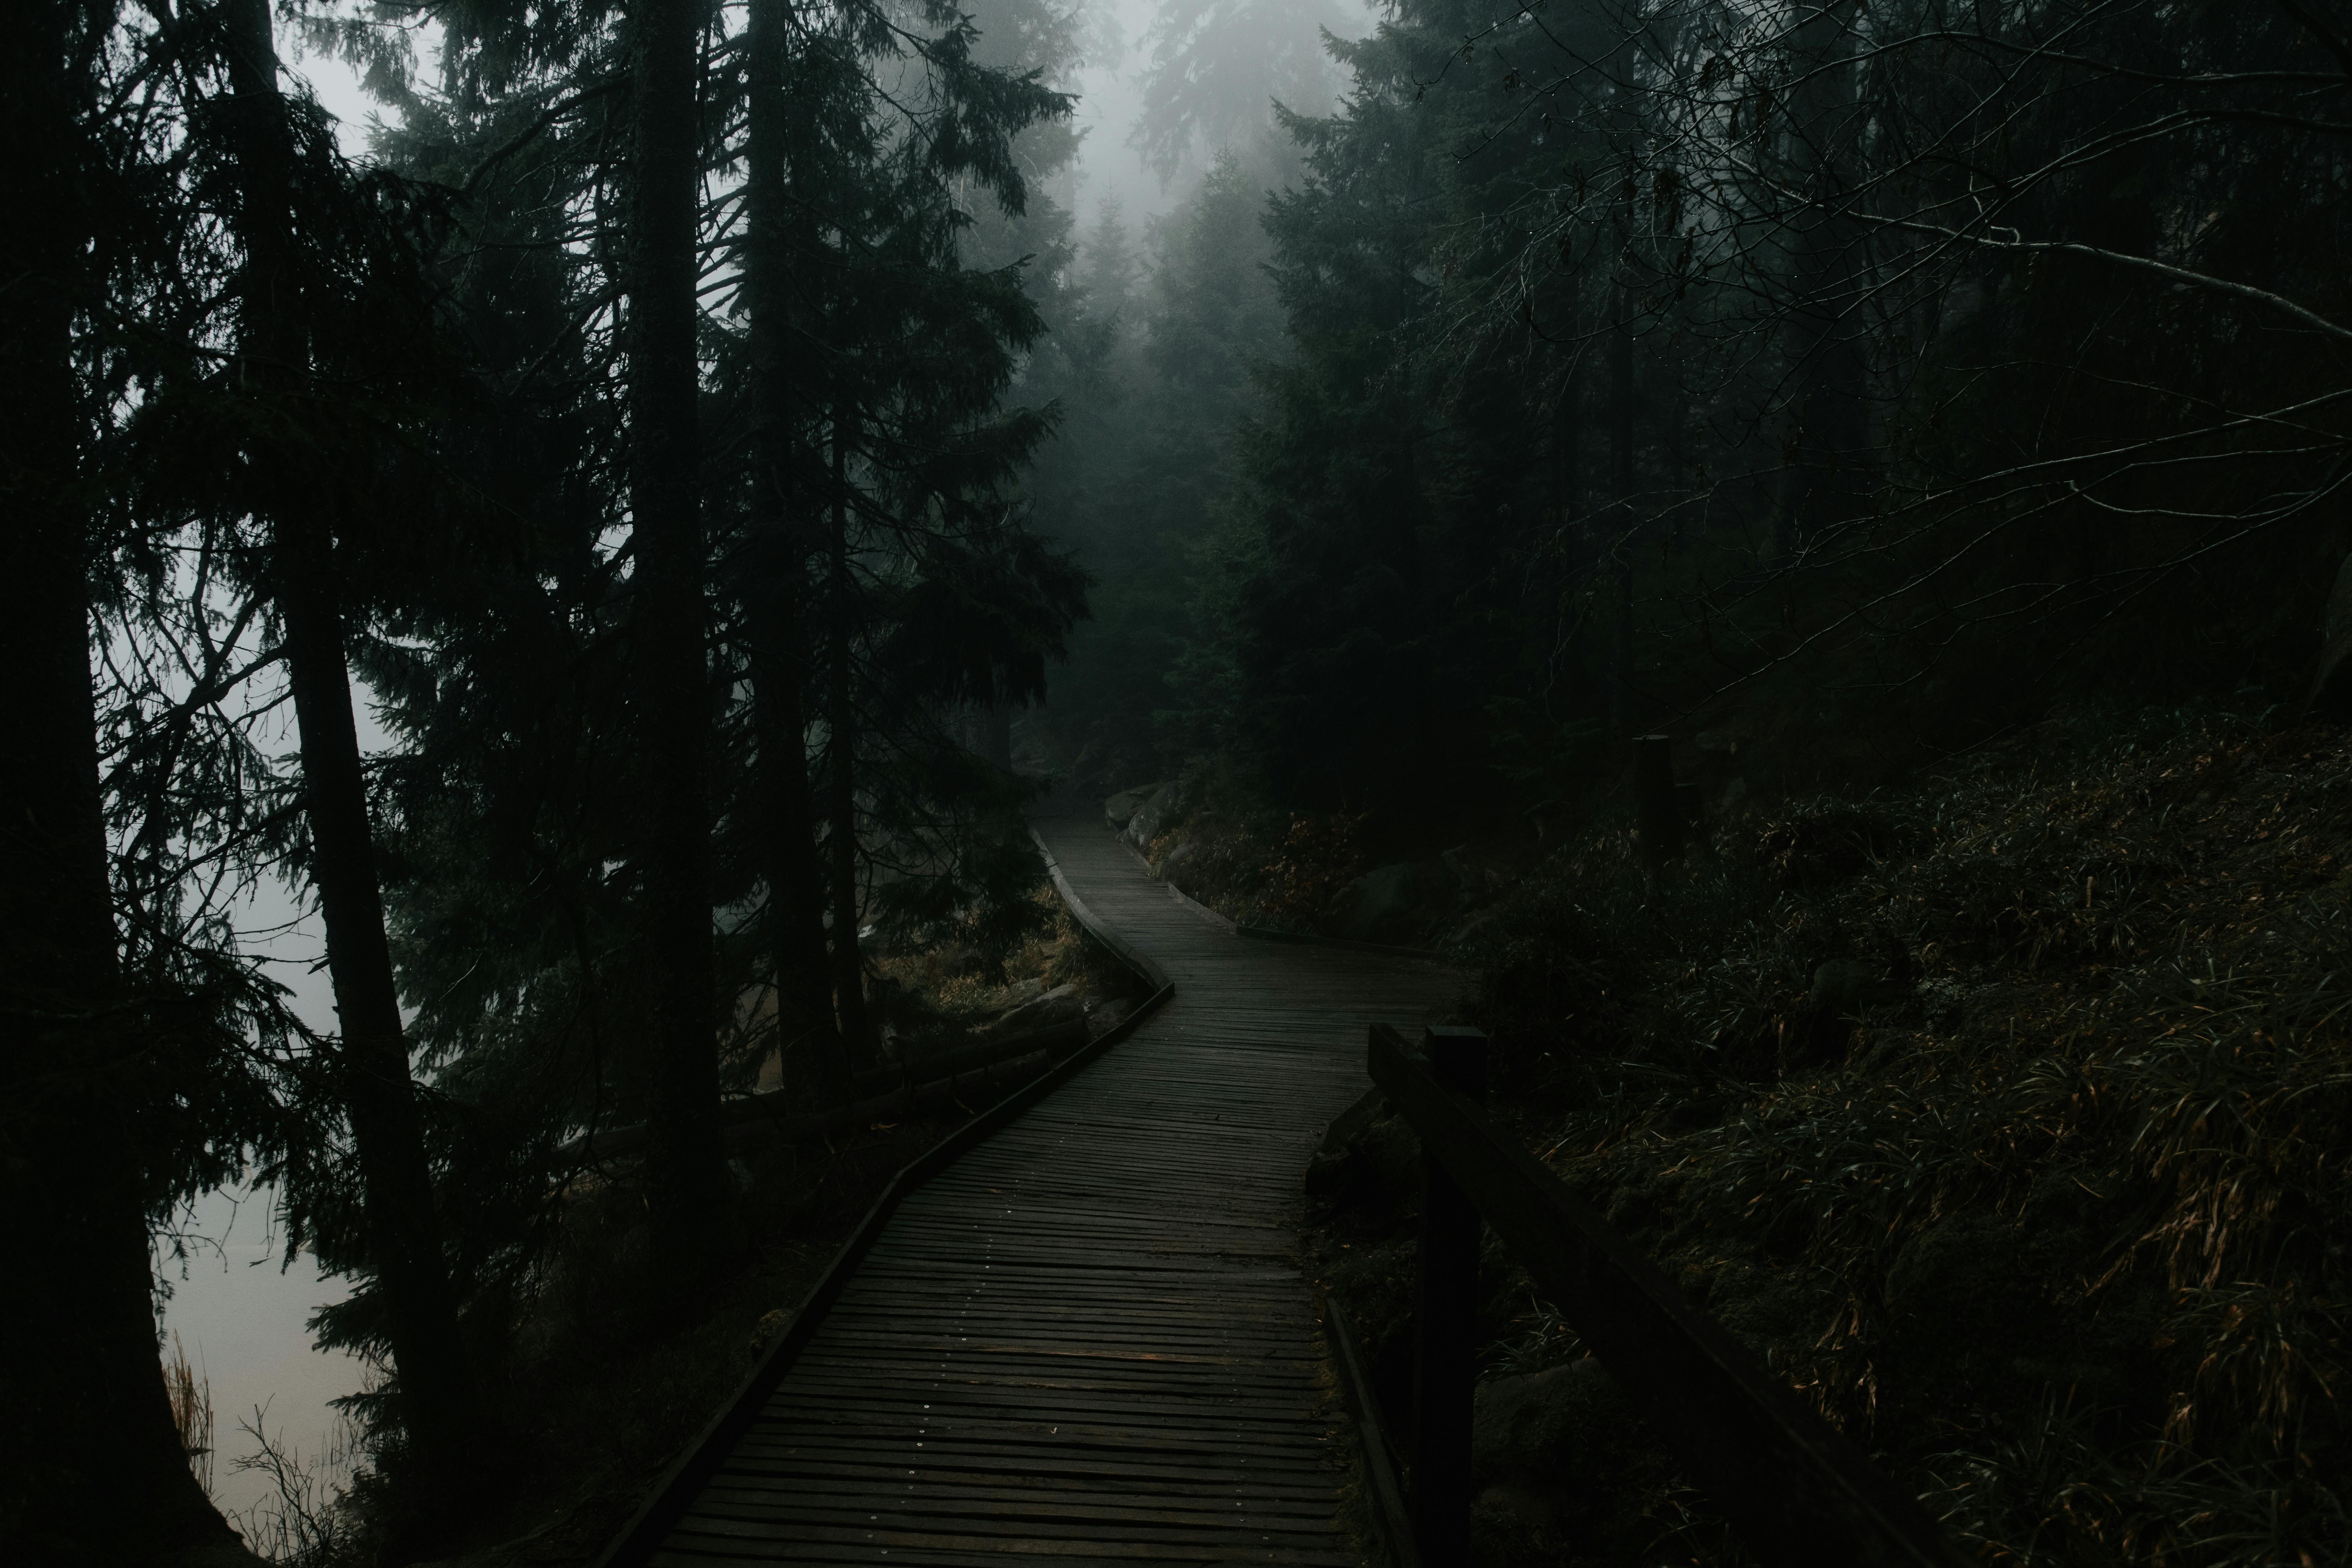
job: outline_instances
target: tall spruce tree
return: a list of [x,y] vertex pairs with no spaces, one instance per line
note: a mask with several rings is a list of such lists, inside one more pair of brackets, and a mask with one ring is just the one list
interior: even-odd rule
[[[1234,750],[1293,805],[1378,805],[1399,825],[1473,799],[1497,809],[1572,792],[1601,760],[1604,736],[1793,682],[1821,714],[1906,689],[1878,718],[1938,745],[1927,689],[1962,728],[2015,721],[1995,692],[2046,692],[2042,679],[1987,680],[1986,668],[2094,667],[2160,614],[2213,626],[2241,613],[2190,589],[2187,563],[2228,558],[2259,604],[2289,559],[2315,559],[2336,438],[2294,451],[2250,434],[2327,388],[2321,355],[2345,314],[2320,257],[2339,229],[2340,127],[2288,106],[2294,92],[2335,95],[2329,28],[2305,7],[2201,9],[2072,1],[1953,17],[1937,5],[1554,3],[1540,16],[1456,0],[1408,0],[1337,53],[1356,86],[1339,113],[1288,120],[1307,167],[1265,209],[1289,337],[1263,364],[1264,412],[1247,427],[1245,473],[1213,549],[1180,679],[1193,742]],[[1572,498],[1577,415],[1602,439],[1591,507]],[[2142,647],[2101,668],[2132,685],[2158,668]],[[2024,406],[2051,411],[2026,446],[2007,446]],[[1588,649],[1610,650],[1622,681],[1586,679]]]
[[[438,1086],[466,1109],[447,1196],[480,1289],[527,1267],[544,1191],[574,1131],[657,1119],[675,1044],[714,1102],[780,1043],[824,1047],[786,1062],[794,1091],[830,1097],[845,1089],[867,967],[858,930],[903,906],[930,921],[977,910],[1009,931],[1029,906],[1007,788],[982,784],[965,755],[941,747],[963,708],[1035,689],[1051,641],[1077,611],[1076,576],[1018,526],[1006,480],[1045,420],[996,406],[1034,321],[1016,268],[961,264],[960,184],[1020,189],[1011,131],[1058,105],[1052,94],[971,60],[968,33],[944,7],[911,34],[864,8],[820,14],[781,5],[759,11],[751,47],[689,55],[687,203],[664,220],[671,337],[652,340],[655,193],[644,93],[652,13],[548,47],[485,26],[445,52],[443,94],[411,104],[391,155],[464,191],[466,239],[442,263],[490,395],[442,429],[444,461],[517,520],[514,557],[454,560],[366,665],[410,753],[386,768],[403,826],[394,926]],[[691,922],[658,889],[682,821],[651,810],[693,723],[710,752],[702,936],[717,940],[691,1031],[672,963]],[[698,402],[709,439],[687,449],[703,542],[690,563],[708,611],[691,661],[671,595],[668,661],[648,658],[662,552],[653,479],[679,475],[650,441]],[[689,244],[694,182],[743,170],[743,199],[711,208],[713,253],[736,262],[732,312],[699,318],[692,290],[711,285]],[[775,1014],[750,1004],[783,975],[798,991]],[[651,347],[684,345],[658,397]],[[665,1198],[660,1221],[717,1214]],[[845,777],[851,831],[833,837]],[[714,370],[695,374],[695,331]]]
[[83,395],[75,368],[75,318],[92,310],[101,174],[87,136],[89,52],[102,45],[110,16],[56,0],[34,0],[0,62],[0,118],[11,153],[0,188],[16,215],[0,245],[10,304],[0,316],[0,482],[20,601],[0,623],[0,650],[11,676],[0,688],[0,720],[12,742],[0,779],[0,1183],[13,1212],[39,1217],[47,1242],[0,1294],[0,1327],[12,1349],[0,1377],[0,1555],[24,1563],[121,1563],[248,1559],[194,1479],[180,1442],[157,1355],[148,1216],[156,1150],[144,1144],[136,1108],[153,1064],[151,1026],[133,1005],[120,963],[96,740],[89,610],[93,552]]
[[[1031,638],[1068,624],[1068,574],[1038,555],[1003,494],[1009,474],[1046,427],[1037,412],[998,415],[1020,348],[1039,331],[1019,261],[967,255],[980,202],[992,220],[1019,222],[1028,191],[1012,151],[1017,135],[1060,111],[1059,99],[977,54],[971,22],[943,8],[926,14],[929,34],[894,33],[863,10],[798,20],[782,59],[763,41],[749,62],[747,205],[740,303],[751,465],[742,572],[731,574],[758,728],[787,705],[765,706],[763,638],[807,650],[797,689],[815,734],[821,868],[837,1056],[820,1083],[871,1060],[877,1024],[867,1005],[865,931],[890,909],[972,907],[967,827],[976,800],[994,794],[992,835],[1002,835],[1006,780],[988,785],[948,748],[970,707],[997,715],[1021,698]],[[813,957],[814,921],[788,890],[811,865],[770,861],[764,879],[777,973],[791,952]],[[761,789],[752,816],[768,820],[768,853],[803,854],[795,775]],[[781,723],[758,752],[789,769],[793,744]],[[902,660],[916,619],[924,653]],[[793,90],[762,92],[763,68]],[[761,16],[788,28],[793,14],[782,7]]]
[[296,150],[266,0],[224,0],[221,43],[232,97],[245,267],[239,284],[238,393],[251,406],[247,426],[259,437],[245,457],[248,498],[268,527],[264,587],[283,626],[283,651],[299,724],[303,805],[310,837],[307,873],[318,895],[341,1033],[337,1080],[351,1126],[367,1223],[369,1263],[382,1292],[386,1330],[399,1379],[404,1424],[428,1468],[457,1479],[480,1435],[481,1409],[457,1322],[393,969],[346,654],[346,596],[339,576],[333,486],[300,443],[273,437],[303,425],[306,405],[315,406],[296,198]]
[[630,14],[631,106],[627,277],[629,501],[635,563],[633,657],[649,778],[644,863],[654,1032],[647,1174],[649,1207],[663,1274],[688,1296],[709,1276],[724,1244],[728,1189],[718,1139],[717,981],[711,889],[711,692],[700,482],[699,371],[700,44],[706,10],[692,0],[638,0]]
[[822,1100],[846,1097],[852,1068],[841,1016],[835,1013],[825,933],[826,886],[813,832],[815,816],[808,758],[811,650],[804,607],[813,600],[807,568],[813,540],[810,492],[795,483],[797,427],[811,421],[803,405],[815,390],[795,332],[791,279],[796,219],[790,186],[795,128],[806,126],[790,103],[792,16],[786,0],[751,0],[747,25],[746,205],[739,262],[746,308],[745,353],[749,369],[751,585],[745,588],[753,697],[758,711],[757,764],[767,810],[765,869],[777,1048]]

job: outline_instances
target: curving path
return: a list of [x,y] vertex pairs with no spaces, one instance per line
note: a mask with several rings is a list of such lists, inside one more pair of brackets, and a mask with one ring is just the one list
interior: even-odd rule
[[1356,1562],[1336,1516],[1346,1464],[1313,1301],[1295,1263],[1303,1163],[1325,1125],[1363,1090],[1366,1023],[1415,1024],[1453,1000],[1454,978],[1432,966],[1344,951],[1239,940],[1221,919],[1178,900],[1091,813],[1037,821],[1070,890],[1174,982],[1175,999],[1048,1098],[908,1197],[749,1430],[652,1556],[676,1568],[721,1562],[944,1564],[1024,1559],[1067,1564],[1154,1562],[1338,1564]]

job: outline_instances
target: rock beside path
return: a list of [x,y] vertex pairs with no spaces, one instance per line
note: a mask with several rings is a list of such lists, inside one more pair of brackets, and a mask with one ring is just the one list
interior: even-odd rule
[[1507,1534],[1548,1535],[1572,1521],[1588,1521],[1612,1512],[1610,1492],[1626,1478],[1629,1444],[1633,1412],[1614,1380],[1597,1360],[1588,1357],[1532,1373],[1492,1379],[1477,1389],[1473,1434],[1473,1473],[1483,1525]]
[[1324,932],[1354,940],[1414,945],[1425,941],[1433,931],[1450,923],[1488,890],[1488,874],[1470,858],[1465,845],[1431,859],[1380,866],[1343,886],[1321,922]]
[[1124,835],[1128,842],[1139,850],[1145,850],[1169,824],[1177,808],[1181,788],[1181,782],[1171,781],[1159,786],[1146,802],[1135,810],[1129,821]]
[[1046,990],[1003,1013],[980,1031],[983,1037],[997,1038],[1085,1018],[1087,1008],[1076,983],[1069,983]]
[[1160,791],[1169,786],[1163,782],[1122,790],[1108,797],[1104,804],[1107,823],[1115,831],[1125,832],[1138,811]]

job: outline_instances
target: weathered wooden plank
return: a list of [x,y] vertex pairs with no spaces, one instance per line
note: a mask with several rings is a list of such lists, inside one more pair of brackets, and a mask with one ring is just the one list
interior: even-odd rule
[[1220,1492],[1237,1483],[1327,1488],[1334,1467],[1322,1456],[1301,1456],[1296,1444],[1222,1444],[1213,1451],[1164,1441],[1094,1442],[1040,1447],[1035,1434],[1007,1432],[1001,1439],[971,1446],[952,1446],[928,1439],[919,1451],[906,1434],[864,1426],[827,1431],[820,1442],[805,1431],[783,1437],[769,1433],[745,1438],[719,1474],[754,1474],[787,1468],[837,1443],[845,1454],[864,1454],[872,1465],[912,1474],[952,1475],[992,1458],[1012,1471],[1073,1478],[1119,1478],[1140,1474]]
[[951,1349],[933,1363],[917,1363],[891,1355],[843,1355],[834,1351],[808,1361],[809,1373],[854,1382],[878,1378],[898,1383],[1000,1384],[1041,1386],[1112,1386],[1188,1390],[1240,1387],[1292,1389],[1315,1384],[1314,1369],[1302,1362],[1283,1366],[1260,1359],[1188,1357],[1178,1359],[1132,1352],[1112,1355]]
[[1242,1380],[1178,1385],[1138,1380],[1112,1381],[1109,1387],[1089,1387],[1086,1380],[1003,1377],[880,1378],[796,1372],[793,1380],[803,1407],[844,1401],[872,1408],[899,1407],[946,1414],[1079,1414],[1129,1425],[1146,1419],[1201,1420],[1206,1411],[1236,1426],[1249,1422],[1288,1422],[1320,1418],[1313,1385],[1266,1391]]
[[1097,1483],[1114,1473],[1121,1479],[1118,1495],[1135,1497],[1256,1498],[1275,1501],[1328,1501],[1328,1468],[1298,1472],[1302,1479],[1291,1483],[1266,1479],[1260,1471],[1245,1472],[1247,1479],[1235,1479],[1235,1473],[1162,1463],[1078,1466],[1043,1461],[1029,1463],[993,1454],[973,1454],[950,1464],[930,1457],[919,1468],[903,1467],[895,1448],[859,1463],[853,1451],[838,1452],[808,1448],[785,1458],[752,1463],[740,1452],[710,1484],[713,1488],[783,1482],[912,1484],[919,1477],[924,1485],[950,1490],[1005,1488],[1050,1493],[1075,1489],[1103,1490]]
[[1223,1531],[1240,1524],[1276,1532],[1327,1532],[1336,1517],[1333,1500],[1277,1502],[1262,1499],[1181,1497],[1148,1502],[1132,1495],[1115,1500],[1099,1494],[1075,1497],[1015,1489],[938,1490],[911,1481],[897,1487],[826,1484],[818,1487],[712,1485],[697,1500],[697,1516],[734,1518],[790,1517],[849,1523],[877,1521],[936,1527],[951,1521],[975,1521],[992,1526],[1018,1521],[1067,1530],[1097,1522],[1110,1529],[1139,1526],[1159,1531]]
[[959,1564],[1026,1558],[1068,1567],[1142,1562],[1337,1564],[1352,1561],[1336,1519],[1348,1460],[1312,1300],[1294,1262],[1303,1163],[1327,1121],[1363,1090],[1360,1040],[1371,1019],[1415,1023],[1451,998],[1450,976],[1351,952],[1250,942],[1171,898],[1089,816],[1039,825],[1063,881],[1177,993],[1124,1044],[902,1200],[792,1364],[647,1561],[676,1568],[732,1563]]
[[800,1522],[784,1531],[770,1521],[739,1521],[691,1513],[665,1545],[674,1547],[700,1537],[707,1551],[720,1547],[740,1553],[784,1537],[797,1541],[869,1543],[880,1553],[894,1549],[993,1550],[1015,1556],[1056,1557],[1071,1554],[1118,1556],[1131,1560],[1224,1562],[1246,1552],[1245,1560],[1271,1563],[1348,1563],[1336,1532],[1317,1532],[1332,1545],[1307,1544],[1290,1534],[1244,1529],[1221,1532],[1187,1532],[1135,1528],[1114,1532],[1098,1526],[1082,1532],[1064,1533],[1036,1527],[1034,1522],[1001,1530],[932,1530],[877,1519],[865,1526]]

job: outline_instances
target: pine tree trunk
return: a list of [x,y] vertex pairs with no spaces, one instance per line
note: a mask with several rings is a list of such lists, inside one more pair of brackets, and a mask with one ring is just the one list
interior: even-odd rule
[[[292,484],[272,499],[273,580],[299,732],[305,808],[311,841],[310,872],[327,933],[328,962],[341,1033],[340,1085],[351,1122],[369,1241],[400,1385],[403,1419],[426,1464],[445,1477],[458,1477],[478,1437],[481,1415],[460,1336],[435,1205],[389,951],[355,723],[329,520]],[[247,253],[241,376],[247,394],[269,400],[297,393],[308,356],[289,253],[289,156],[268,0],[235,0],[227,6],[230,81],[240,122],[245,244]]]
[[1562,379],[1556,413],[1552,460],[1553,500],[1559,528],[1561,564],[1550,666],[1555,681],[1564,684],[1579,703],[1592,697],[1592,682],[1586,660],[1582,593],[1599,556],[1585,496],[1582,454],[1585,424],[1583,350],[1574,350]]
[[857,871],[856,807],[854,761],[855,709],[853,656],[855,617],[848,550],[845,430],[843,413],[836,407],[833,434],[832,471],[834,489],[830,547],[831,589],[831,694],[829,710],[830,856],[833,889],[833,951],[836,1006],[853,1067],[864,1066],[874,1048],[866,1013],[859,931],[861,913]]
[[1563,378],[1556,416],[1553,458],[1554,503],[1563,525],[1572,524],[1582,513],[1582,484],[1580,465],[1582,373],[1581,353],[1572,358]]
[[718,1133],[717,990],[710,872],[710,686],[707,662],[706,563],[698,493],[697,209],[698,198],[697,71],[700,8],[684,0],[640,0],[634,13],[634,180],[629,289],[630,495],[635,552],[635,659],[646,763],[651,784],[644,867],[654,1013],[647,1185],[657,1269],[680,1304],[691,1298],[721,1259],[729,1195]]
[[808,657],[801,615],[806,589],[804,532],[798,525],[789,479],[793,453],[791,351],[788,313],[788,218],[785,209],[789,105],[782,85],[786,20],[784,0],[752,0],[749,20],[751,86],[749,105],[748,242],[740,258],[750,311],[752,418],[751,510],[757,563],[747,597],[752,626],[752,669],[762,792],[768,819],[767,873],[779,1046],[788,1070],[821,1103],[846,1099],[850,1070],[833,1008],[824,930],[825,880],[814,837],[815,815],[805,750]]
[[982,710],[977,716],[982,742],[981,752],[983,758],[1001,772],[1011,773],[1013,765],[1012,709],[1002,700],[994,705]]
[[1611,480],[1617,539],[1614,553],[1617,597],[1616,642],[1612,694],[1612,722],[1622,731],[1631,723],[1633,644],[1632,578],[1634,513],[1634,382],[1630,289],[1622,282],[1616,285],[1609,361],[1611,382]]
[[1778,544],[1783,554],[1797,553],[1819,529],[1848,516],[1867,437],[1866,371],[1853,310],[1859,237],[1835,209],[1841,195],[1833,145],[1856,106],[1853,58],[1857,0],[1802,0],[1792,10],[1789,37],[1792,68],[1803,85],[1793,101],[1786,182],[1807,204],[1792,215],[1791,308],[1783,326],[1783,347],[1790,373],[1790,438],[1795,456],[1780,485]]
[[143,1155],[123,1112],[151,1076],[138,1025],[124,1010],[100,785],[89,655],[87,528],[72,497],[81,436],[69,335],[88,221],[61,5],[35,0],[21,12],[0,61],[0,133],[9,153],[0,188],[15,221],[0,247],[9,301],[0,315],[0,493],[8,527],[11,607],[0,620],[0,730],[10,748],[0,775],[0,1203],[39,1227],[41,1241],[0,1291],[0,1561],[170,1562],[195,1552],[248,1561],[194,1478],[176,1433],[157,1355]]
[[479,1435],[480,1414],[461,1338],[444,1252],[386,934],[331,551],[321,520],[281,515],[277,529],[276,590],[299,728],[305,807],[311,840],[310,875],[326,929],[328,965],[341,1033],[340,1083],[360,1168],[371,1263],[375,1270],[400,1384],[403,1421],[428,1464],[446,1476],[458,1473]]
[[[767,874],[779,1040],[790,1080],[798,1080],[818,1102],[831,1103],[846,1096],[850,1074],[842,1036],[833,1015],[831,976],[824,933],[825,879],[814,836],[816,805],[806,770],[804,696],[807,668],[796,608],[753,610],[755,645],[752,668],[762,795],[768,816]],[[798,585],[773,579],[763,590],[778,600],[798,594]]]

